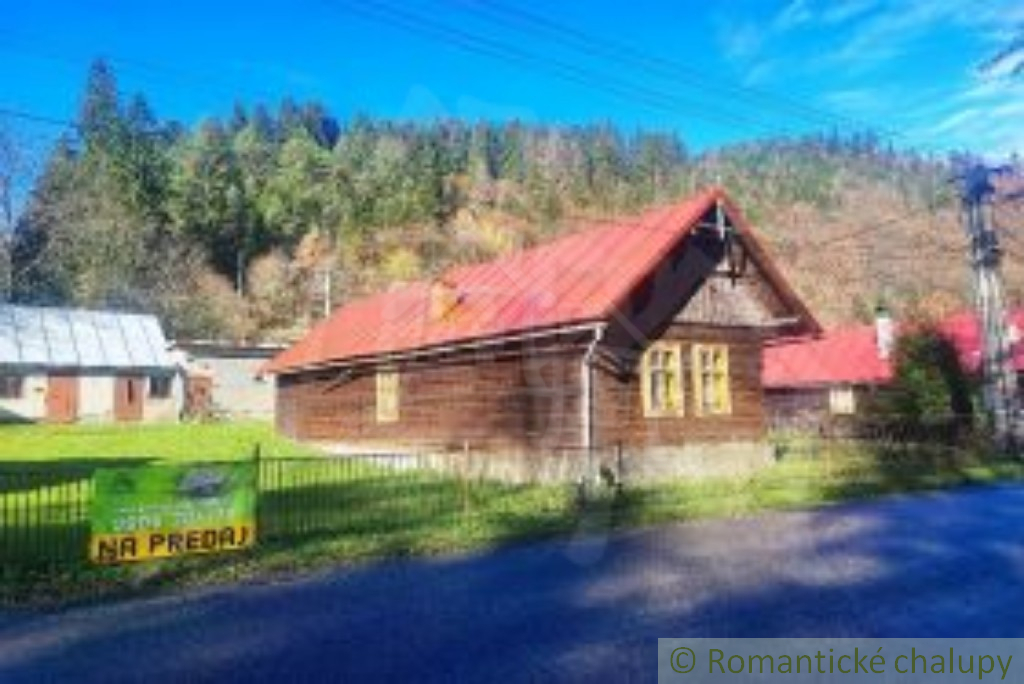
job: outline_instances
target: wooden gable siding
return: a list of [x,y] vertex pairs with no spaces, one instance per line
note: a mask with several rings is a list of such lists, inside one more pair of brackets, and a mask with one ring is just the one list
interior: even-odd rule
[[[609,446],[620,444],[629,448],[660,446],[705,442],[747,441],[762,439],[766,430],[766,418],[761,381],[761,337],[757,331],[744,328],[722,328],[675,323],[660,334],[659,341],[679,342],[682,350],[684,412],[680,416],[648,417],[644,416],[639,367],[635,364],[627,367],[606,360],[597,366],[594,393],[596,426],[595,446]],[[730,415],[697,416],[691,366],[691,351],[694,344],[723,344],[729,347],[731,407]]]
[[580,435],[579,366],[583,348],[578,345],[530,346],[493,351],[456,353],[441,359],[430,359],[380,367],[399,370],[398,420],[378,423],[376,412],[376,366],[308,372],[278,378],[277,426],[284,433],[301,439],[420,444],[459,448],[467,443],[472,447],[553,449],[578,445]]
[[[761,381],[762,348],[765,337],[788,329],[779,323],[799,313],[790,311],[754,258],[749,258],[741,276],[731,277],[725,269],[725,251],[723,243],[713,231],[697,231],[686,238],[647,279],[636,288],[611,322],[594,384],[595,420],[595,446],[621,445],[636,448],[690,443],[758,440],[766,436],[767,418]],[[644,417],[639,361],[645,349],[656,341],[679,342],[682,354],[684,410],[681,416]],[[731,411],[729,415],[697,416],[691,363],[694,344],[722,344],[729,348]]]
[[674,318],[676,322],[725,326],[756,327],[770,329],[778,328],[778,322],[789,318],[792,314],[773,290],[761,270],[755,264],[750,264],[742,276],[734,278],[719,268],[711,274]]

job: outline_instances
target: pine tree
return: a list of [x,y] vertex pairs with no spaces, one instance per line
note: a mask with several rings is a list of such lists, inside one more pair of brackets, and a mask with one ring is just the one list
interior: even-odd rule
[[119,101],[119,93],[116,79],[107,62],[99,58],[91,64],[79,115],[78,128],[85,143],[86,151],[91,155],[103,155],[111,153],[119,143],[122,133],[122,124]]

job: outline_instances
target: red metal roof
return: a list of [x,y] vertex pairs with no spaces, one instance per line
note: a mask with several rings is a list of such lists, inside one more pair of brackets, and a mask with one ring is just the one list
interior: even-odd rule
[[[371,357],[603,320],[609,318],[630,292],[699,221],[720,198],[734,223],[747,233],[749,229],[722,190],[715,188],[703,191],[687,201],[631,219],[608,223],[487,263],[452,268],[439,278],[455,292],[458,302],[446,317],[431,316],[431,283],[418,282],[349,303],[312,329],[305,337],[271,361],[263,371],[274,373],[363,357]],[[786,290],[801,311],[807,313],[795,295]],[[807,314],[811,327],[817,323]]]
[[[789,388],[837,384],[878,384],[888,382],[892,377],[891,362],[879,358],[873,324],[830,330],[818,337],[796,338],[769,344],[764,348],[762,378],[764,388]],[[977,316],[969,311],[951,316],[937,325],[937,329],[956,347],[964,368],[971,372],[978,371],[981,356],[980,331]],[[1013,351],[1013,363],[1017,371],[1024,371],[1024,344],[1016,344]],[[1019,330],[1024,331],[1024,310],[1018,310],[1011,313],[1010,322]]]
[[[973,373],[979,369],[981,361],[981,331],[978,318],[973,312],[962,312],[946,319],[938,326],[943,335],[952,342],[957,349],[963,366]],[[1016,343],[1012,348],[1012,359],[1013,367],[1019,372],[1024,371],[1024,344]],[[1009,323],[1019,331],[1024,331],[1024,310],[1013,310],[1009,316]]]
[[893,375],[890,362],[879,358],[875,337],[875,325],[863,325],[827,331],[819,337],[788,340],[765,346],[763,357],[762,382],[766,389],[806,386],[840,384],[875,384],[889,381]]

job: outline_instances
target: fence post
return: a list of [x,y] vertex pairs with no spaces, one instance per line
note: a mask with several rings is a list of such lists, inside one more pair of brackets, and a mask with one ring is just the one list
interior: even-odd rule
[[255,528],[256,526],[255,535],[256,543],[258,543],[262,535],[262,529],[263,523],[261,513],[262,486],[261,447],[260,442],[257,442],[253,451],[254,475],[255,500],[254,503]]
[[616,454],[616,483],[620,492],[624,485],[623,454],[622,442],[616,442],[615,452]]
[[470,452],[468,440],[463,442],[463,452],[462,467],[456,470],[461,474],[460,480],[462,500],[463,522],[467,522],[466,518],[468,517],[470,506],[469,487],[470,463]]

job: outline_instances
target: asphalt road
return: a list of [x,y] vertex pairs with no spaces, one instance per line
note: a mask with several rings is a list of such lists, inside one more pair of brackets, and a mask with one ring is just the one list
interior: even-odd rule
[[737,520],[670,525],[602,537],[589,535],[458,558],[395,562],[285,583],[219,589],[50,614],[0,615],[0,682],[261,682],[322,681],[377,682],[654,681],[656,638],[662,636],[1021,637],[1024,627],[1024,487],[999,486]]

